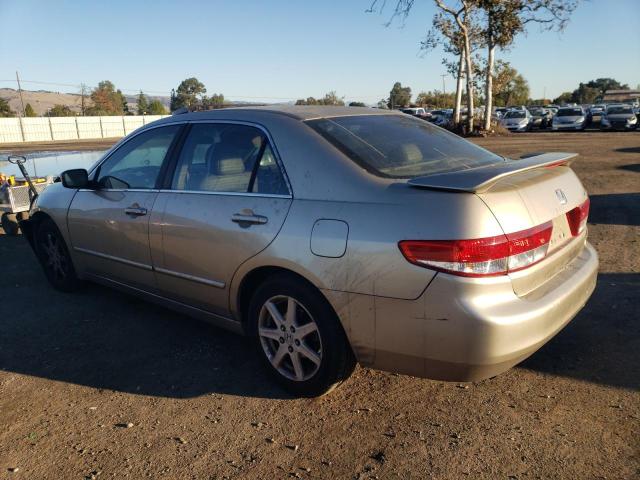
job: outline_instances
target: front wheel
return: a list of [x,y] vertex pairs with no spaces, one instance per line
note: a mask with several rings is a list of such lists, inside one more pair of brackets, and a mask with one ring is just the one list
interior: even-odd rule
[[351,375],[355,367],[355,359],[339,320],[331,307],[319,291],[292,275],[283,274],[270,278],[257,289],[251,300],[248,315],[249,327],[266,369],[286,390],[298,396],[313,397],[327,393]]
[[55,223],[49,219],[45,219],[37,226],[34,245],[37,256],[48,280],[55,289],[65,292],[71,292],[77,289],[80,283],[78,279],[69,253],[64,240]]

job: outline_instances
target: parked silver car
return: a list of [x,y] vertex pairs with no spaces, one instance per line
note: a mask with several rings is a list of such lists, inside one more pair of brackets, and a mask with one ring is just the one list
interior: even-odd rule
[[609,105],[606,110],[606,113],[601,116],[600,128],[603,130],[633,130],[637,128],[638,122],[638,118],[632,105]]
[[347,107],[268,107],[231,109],[178,115],[147,125],[121,140],[91,170],[70,170],[44,191],[21,226],[54,288],[72,292],[83,279],[114,287],[251,337],[268,371],[289,390],[300,395],[322,394],[349,376],[357,360],[365,366],[437,379],[469,382],[497,375],[531,355],[569,322],[586,302],[594,288],[598,263],[594,249],[586,242],[589,201],[583,186],[568,165],[574,154],[545,154],[519,160],[502,158],[438,127],[398,112]]
[[585,129],[587,121],[586,113],[582,107],[578,106],[571,107],[563,107],[558,110],[552,121],[552,131],[567,130],[576,130],[581,131]]
[[509,131],[520,132],[530,131],[532,127],[532,117],[528,110],[524,109],[513,109],[506,112],[500,121],[501,125],[508,129]]

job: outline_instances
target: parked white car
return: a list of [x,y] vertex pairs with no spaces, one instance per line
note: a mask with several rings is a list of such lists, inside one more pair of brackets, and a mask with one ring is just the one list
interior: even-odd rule
[[507,112],[500,121],[501,125],[508,129],[509,131],[518,132],[530,131],[532,126],[532,117],[528,110],[515,110],[515,109]]
[[552,131],[567,130],[572,130],[581,131],[585,129],[586,125],[586,113],[582,107],[578,106],[574,107],[564,107],[559,109],[552,122]]

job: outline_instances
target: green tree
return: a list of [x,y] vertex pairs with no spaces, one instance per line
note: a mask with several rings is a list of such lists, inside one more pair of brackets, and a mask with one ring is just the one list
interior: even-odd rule
[[160,100],[156,99],[153,99],[149,104],[147,110],[147,114],[152,115],[163,115],[167,114],[167,111],[165,107]]
[[224,94],[214,94],[209,97],[205,96],[202,97],[202,106],[204,110],[208,110],[212,109],[223,108],[224,104]]
[[295,104],[298,105],[317,105],[340,106],[344,106],[345,104],[343,98],[338,97],[335,91],[331,91],[326,94],[323,98],[317,99],[313,97],[309,97],[306,99],[298,99]]
[[564,92],[559,96],[552,100],[554,104],[560,104],[560,105],[573,102],[573,93],[571,92]]
[[201,104],[202,96],[206,93],[206,89],[203,83],[201,83],[196,77],[191,77],[182,81],[175,92],[171,107],[172,111],[184,107],[192,109]]
[[590,88],[594,88],[598,90],[600,95],[604,95],[607,90],[628,90],[629,86],[626,84],[622,84],[616,80],[612,78],[598,78],[598,79],[587,82],[586,86]]
[[593,103],[597,97],[599,97],[602,93],[599,88],[595,87],[591,87],[584,83],[580,83],[578,89],[574,90],[572,94],[572,101],[575,103],[584,104]]
[[306,99],[298,99],[295,104],[296,105],[318,105],[318,100],[313,97],[309,97]]
[[137,114],[140,115],[145,115],[149,113],[149,103],[148,98],[144,95],[142,91],[140,91],[140,92],[137,99]]
[[114,84],[107,80],[100,82],[96,88],[91,92],[91,99],[93,103],[93,106],[86,109],[88,115],[122,115],[128,111],[126,99],[120,90],[116,90]]
[[47,111],[44,115],[48,117],[62,117],[75,116],[75,114],[70,108],[70,107],[66,105],[56,104]]
[[388,103],[388,108],[404,107],[409,105],[411,101],[411,87],[402,87],[402,84],[400,82],[396,82],[390,92]]
[[566,27],[570,17],[577,5],[577,0],[470,0],[483,14],[482,40],[487,49],[487,55],[485,75],[485,106],[484,127],[485,131],[490,129],[492,114],[492,108],[494,65],[495,53],[498,48],[505,49],[512,45],[517,35],[525,31],[528,23],[538,23],[542,29],[548,31],[552,30],[561,31]]
[[30,103],[27,103],[25,107],[25,116],[28,117],[35,117],[37,116],[35,111],[33,108]]
[[0,117],[15,117],[16,115],[15,111],[11,110],[8,101],[2,98],[0,98]]
[[349,103],[350,108],[351,107],[366,107],[366,104],[362,102],[353,101]]
[[528,83],[520,73],[507,62],[497,60],[495,66],[494,76],[492,87],[496,106],[524,105],[530,97],[530,91]]
[[421,92],[416,96],[415,104],[422,107],[451,108],[453,108],[456,100],[456,96],[455,93],[444,93],[435,89],[435,91]]

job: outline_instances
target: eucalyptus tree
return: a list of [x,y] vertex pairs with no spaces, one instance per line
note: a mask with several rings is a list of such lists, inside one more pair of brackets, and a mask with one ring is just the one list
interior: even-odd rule
[[485,77],[485,97],[484,130],[490,129],[493,100],[493,87],[495,56],[497,48],[506,49],[513,44],[517,35],[526,31],[527,23],[538,23],[542,29],[547,31],[551,30],[562,31],[566,26],[571,15],[577,6],[578,0],[469,0],[483,15],[482,28],[483,42],[487,50]]

